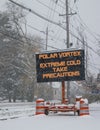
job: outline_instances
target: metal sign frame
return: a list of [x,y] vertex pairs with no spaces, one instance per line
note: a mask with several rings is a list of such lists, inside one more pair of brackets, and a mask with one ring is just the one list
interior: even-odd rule
[[40,53],[41,54],[36,54],[36,64],[37,78],[37,82],[47,82],[68,81],[85,80],[85,74],[84,57],[84,50],[80,49],[78,50],[69,50],[57,51],[53,52],[55,51]]

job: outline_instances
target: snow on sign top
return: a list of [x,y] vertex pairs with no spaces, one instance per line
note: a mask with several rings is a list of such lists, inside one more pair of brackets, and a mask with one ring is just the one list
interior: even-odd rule
[[36,54],[36,62],[37,78],[37,82],[44,82],[61,81],[68,81],[83,80],[85,79],[84,62],[84,50],[63,50],[65,51],[50,52],[46,53]]

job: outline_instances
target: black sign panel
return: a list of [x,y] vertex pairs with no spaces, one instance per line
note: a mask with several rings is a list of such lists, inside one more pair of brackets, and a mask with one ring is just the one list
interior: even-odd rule
[[37,78],[37,82],[48,82],[57,81],[55,82],[60,81],[69,81],[84,80],[85,78],[84,60],[84,50],[74,50],[68,51],[70,50],[65,50],[60,52],[56,51],[58,52],[49,52],[38,54],[36,54],[36,62]]

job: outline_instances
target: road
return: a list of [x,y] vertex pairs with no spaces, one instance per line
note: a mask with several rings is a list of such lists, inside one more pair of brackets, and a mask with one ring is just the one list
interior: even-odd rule
[[[29,116],[33,116],[35,113],[35,106],[36,106],[35,102],[31,102],[27,103],[28,102],[24,103],[0,103],[0,120],[4,120],[18,118],[23,117],[27,116],[25,117]],[[98,105],[90,104],[89,107],[90,115],[95,116],[97,117],[95,118],[99,118],[100,116],[100,105],[96,104]]]

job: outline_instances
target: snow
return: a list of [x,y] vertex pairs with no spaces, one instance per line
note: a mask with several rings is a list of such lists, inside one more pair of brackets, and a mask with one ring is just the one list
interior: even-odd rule
[[84,101],[85,104],[88,104],[88,100],[85,98],[84,100],[82,97],[81,101]]
[[0,122],[0,128],[1,126],[0,130],[52,130],[50,129],[55,130],[63,130],[61,129],[65,130],[67,129],[71,130],[75,129],[76,130],[95,130],[93,129],[99,130],[99,122],[100,120],[98,120],[90,116],[82,117],[75,116],[71,116],[61,115],[53,116],[37,115],[39,116],[27,117],[26,117],[18,119],[11,120],[5,121]]
[[[90,115],[86,116],[72,116],[74,115],[70,112],[71,113],[59,113],[53,114],[53,113],[47,116],[43,114],[41,115],[33,115],[35,114],[35,110],[34,110],[34,114],[30,116],[26,115],[25,117],[25,115],[21,117],[13,119],[10,119],[10,118],[6,120],[0,121],[0,130],[68,130],[96,130],[94,129],[99,130],[100,128],[100,103],[89,104],[90,108]],[[20,108],[22,109],[21,105]],[[32,108],[34,109],[36,108]]]
[[33,103],[0,103],[0,120],[4,120],[17,118],[25,116],[30,116],[34,114],[35,108],[35,102]]

